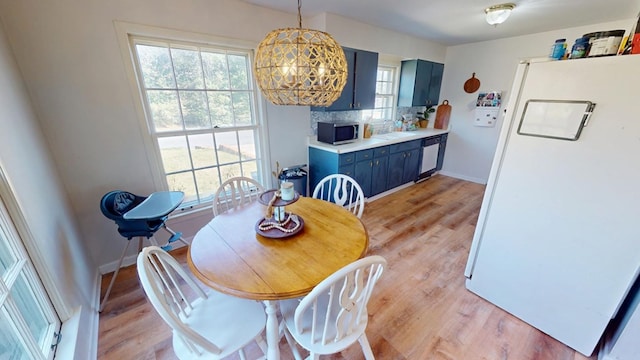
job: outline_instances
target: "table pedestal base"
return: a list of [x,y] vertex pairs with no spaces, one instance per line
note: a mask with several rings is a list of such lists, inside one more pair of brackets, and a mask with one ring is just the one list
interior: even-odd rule
[[266,300],[264,301],[266,316],[267,314],[266,328],[267,354],[267,360],[280,360],[279,342],[280,338],[279,333],[279,329],[277,317],[277,301],[271,300]]

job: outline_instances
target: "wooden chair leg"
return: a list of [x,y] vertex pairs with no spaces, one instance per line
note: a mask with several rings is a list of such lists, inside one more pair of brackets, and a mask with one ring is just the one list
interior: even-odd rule
[[[125,255],[130,243],[130,240],[127,240],[127,244],[124,249],[119,260],[117,267],[112,278],[99,308],[99,312],[102,312],[108,299],[116,278],[118,274]],[[139,241],[142,241],[142,237],[141,240]]]

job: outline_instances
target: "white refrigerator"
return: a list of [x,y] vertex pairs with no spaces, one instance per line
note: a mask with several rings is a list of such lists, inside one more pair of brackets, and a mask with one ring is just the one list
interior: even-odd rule
[[615,316],[638,274],[640,267],[640,54],[558,61],[522,63],[518,67],[465,271],[466,288],[583,354],[592,354],[611,319]]

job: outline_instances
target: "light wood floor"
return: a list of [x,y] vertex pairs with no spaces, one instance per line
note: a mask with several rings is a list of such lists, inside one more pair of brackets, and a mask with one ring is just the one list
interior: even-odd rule
[[[370,320],[366,332],[377,359],[410,360],[436,359],[459,360],[528,360],[596,360],[595,356],[588,358],[583,356],[482,299],[465,289],[463,273],[485,186],[438,175],[428,180],[367,204],[362,219],[370,235],[370,254],[383,255],[387,260],[389,265],[376,288],[369,306]],[[170,331],[146,300],[138,284],[136,270],[134,266],[121,270],[109,301],[100,317],[98,358],[123,360],[134,359],[176,359],[172,349]],[[340,354],[325,357],[329,359],[364,359],[357,343]],[[293,358],[283,339],[280,346],[283,359],[288,360]],[[171,253],[182,262],[186,261],[186,249],[178,249]],[[104,292],[111,276],[105,276],[102,283]]]

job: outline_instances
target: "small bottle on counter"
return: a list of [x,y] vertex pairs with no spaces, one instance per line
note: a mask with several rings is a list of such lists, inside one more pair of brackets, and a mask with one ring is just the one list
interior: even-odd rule
[[561,60],[565,55],[566,49],[566,39],[557,39],[551,49],[549,57],[557,60]]

